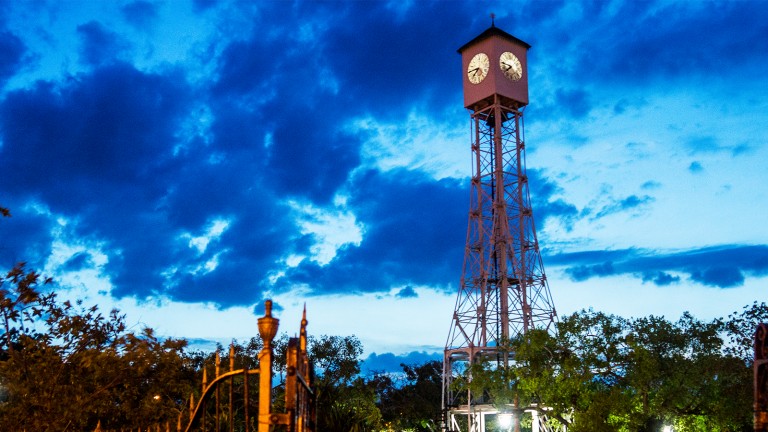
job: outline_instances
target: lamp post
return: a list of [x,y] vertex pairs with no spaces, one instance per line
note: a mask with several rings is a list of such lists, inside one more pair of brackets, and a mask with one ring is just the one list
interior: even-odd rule
[[272,371],[272,363],[273,351],[272,342],[278,330],[279,320],[272,316],[272,300],[265,300],[265,316],[258,319],[258,325],[259,333],[263,342],[263,347],[259,356],[259,363],[260,367],[259,378],[260,383],[259,392],[259,407],[258,432],[269,432],[270,426]]

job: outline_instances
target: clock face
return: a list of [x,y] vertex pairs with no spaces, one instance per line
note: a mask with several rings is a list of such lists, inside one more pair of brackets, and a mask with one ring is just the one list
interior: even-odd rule
[[513,53],[509,52],[503,52],[500,57],[500,67],[505,76],[509,79],[513,81],[519,81],[522,77],[522,66],[519,60]]
[[480,83],[487,75],[489,68],[490,64],[488,56],[484,53],[478,53],[471,59],[468,66],[467,73],[468,78],[471,83],[476,84]]

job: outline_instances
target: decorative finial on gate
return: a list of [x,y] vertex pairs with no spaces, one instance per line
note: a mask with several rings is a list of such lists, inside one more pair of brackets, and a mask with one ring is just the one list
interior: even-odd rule
[[303,315],[302,316],[300,331],[300,340],[299,338],[300,349],[302,352],[306,352],[307,346],[307,332],[306,328],[308,323],[306,316],[306,303],[304,303]]
[[272,301],[268,299],[265,302],[265,316],[258,319],[258,327],[260,335],[264,344],[264,348],[270,348],[273,340],[278,330],[279,320],[272,317]]
[[495,27],[495,13],[491,13],[490,16],[492,20],[492,27]]

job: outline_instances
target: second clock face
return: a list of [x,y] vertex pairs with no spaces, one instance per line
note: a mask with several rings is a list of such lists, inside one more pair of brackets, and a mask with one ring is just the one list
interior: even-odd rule
[[487,74],[489,69],[490,63],[488,56],[484,53],[478,53],[470,60],[467,71],[467,75],[470,82],[474,84],[478,84],[485,78]]
[[500,57],[500,67],[505,76],[509,79],[513,81],[517,81],[521,79],[522,75],[522,66],[519,60],[513,53],[509,52],[503,52]]

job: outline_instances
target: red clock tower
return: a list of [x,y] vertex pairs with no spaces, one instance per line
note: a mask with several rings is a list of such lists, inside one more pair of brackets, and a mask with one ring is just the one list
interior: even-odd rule
[[[494,96],[500,97],[500,102],[506,106],[516,106],[521,107],[528,104],[527,53],[530,45],[496,27],[492,26],[458,50],[462,57],[462,65],[465,72],[463,82],[465,107],[474,111],[488,106],[494,103]],[[474,60],[477,65],[485,64],[485,58],[488,62],[486,68],[469,67]]]
[[[446,430],[484,431],[486,415],[501,415],[498,400],[492,404],[481,394],[454,390],[452,384],[457,371],[466,371],[471,364],[494,362],[497,367],[506,367],[515,355],[503,349],[505,342],[533,328],[539,328],[554,331],[556,313],[547,282],[537,240],[526,172],[523,109],[529,103],[528,92],[527,54],[530,45],[496,27],[492,26],[457,50],[462,56],[464,104],[471,112],[473,166],[472,170],[469,219],[463,268],[457,300],[444,353],[443,396]],[[510,412],[522,413],[522,408],[507,400]],[[534,423],[538,425],[538,413],[533,410]]]

